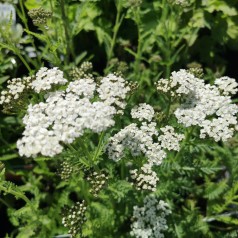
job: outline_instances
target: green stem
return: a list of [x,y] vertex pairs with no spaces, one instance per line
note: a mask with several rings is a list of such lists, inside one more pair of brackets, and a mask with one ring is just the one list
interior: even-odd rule
[[88,158],[90,161],[91,163],[93,161],[91,156],[89,152],[87,147],[86,147],[84,142],[83,139],[79,138],[78,137],[78,141],[79,141],[84,153]]
[[68,19],[65,12],[65,1],[63,0],[61,0],[60,3],[62,18],[64,28],[66,43],[66,64],[68,64],[70,59],[70,55],[72,55],[74,58],[74,53],[72,49],[70,36],[69,32]]
[[172,101],[171,92],[169,92],[169,96],[168,107],[167,106],[165,121],[167,122],[169,117],[171,106]]
[[16,53],[16,54],[25,66],[29,72],[29,74],[32,70],[29,65],[26,61],[22,56],[18,50],[14,52]]
[[135,76],[137,80],[138,81],[140,77],[140,67],[142,52],[141,46],[142,44],[141,27],[140,28],[141,23],[140,20],[139,9],[136,9],[135,14],[134,12],[135,16],[135,20],[137,24],[138,32],[138,42],[137,51],[135,59],[135,66],[134,70],[135,72]]
[[9,203],[8,205],[8,201],[7,203],[4,199],[0,198],[0,202],[4,204],[6,207],[11,208],[12,207]]
[[185,138],[182,143],[180,147],[180,149],[177,153],[174,159],[174,161],[177,161],[180,156],[185,148],[187,144],[187,143],[189,140],[193,132],[193,128],[194,130],[193,126],[192,128],[189,129],[191,130],[188,129],[185,134]]
[[13,190],[6,189],[4,186],[0,185],[0,191],[5,191],[3,192],[8,193],[14,195],[16,197],[20,198],[26,202],[27,204],[31,204],[31,201],[24,195]]
[[[21,12],[23,17],[22,18],[23,23],[26,29],[29,31],[28,22],[27,24],[27,19],[24,7],[23,2],[24,1],[20,0],[20,6]],[[30,35],[29,34],[31,41],[31,43],[34,49],[35,49],[36,57],[37,55],[37,60],[39,65],[41,64],[41,60],[37,51],[36,45],[35,44],[34,37]]]
[[102,149],[102,145],[105,132],[102,132],[100,135],[99,142],[95,153],[93,158],[93,162],[96,161]]
[[118,4],[116,4],[117,8],[117,12],[115,24],[113,30],[113,35],[111,43],[110,48],[108,55],[108,64],[111,59],[113,55],[113,52],[115,45],[118,32],[124,18],[124,15],[121,15],[122,5],[121,7],[121,3],[120,0]]

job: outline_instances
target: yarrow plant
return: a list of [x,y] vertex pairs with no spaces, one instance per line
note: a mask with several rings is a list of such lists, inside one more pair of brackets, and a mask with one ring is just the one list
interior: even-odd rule
[[[72,189],[79,187],[77,198],[64,203],[62,222],[72,237],[85,236],[94,237],[97,232],[92,226],[98,219],[105,219],[95,212],[104,209],[98,202],[110,195],[120,202],[126,193],[131,193],[131,199],[124,216],[130,219],[130,236],[139,238],[164,237],[171,232],[169,227],[173,225],[167,221],[173,212],[173,208],[163,200],[168,199],[158,192],[164,178],[163,165],[171,159],[177,160],[191,137],[198,132],[200,139],[204,139],[208,136],[216,141],[226,141],[231,138],[237,125],[236,115],[238,111],[238,106],[232,103],[231,95],[236,94],[238,85],[234,79],[226,77],[216,79],[214,85],[210,85],[190,72],[183,69],[172,73],[170,79],[160,79],[157,83],[158,93],[168,98],[171,104],[164,113],[166,117],[158,117],[155,107],[147,103],[139,103],[131,108],[130,117],[124,113],[127,107],[128,96],[131,92],[128,81],[121,76],[111,73],[96,80],[93,74],[89,72],[90,64],[84,64],[81,68],[71,71],[71,76],[66,77],[61,69],[55,68],[49,69],[45,67],[41,68],[34,76],[21,79],[13,79],[8,84],[8,89],[1,92],[1,104],[6,108],[13,109],[12,103],[21,100],[25,107],[25,114],[22,119],[24,126],[22,137],[17,142],[18,151],[20,156],[37,159],[40,155],[59,162],[57,173],[64,183]],[[143,200],[144,204],[141,208],[138,204]],[[113,212],[113,218],[116,223],[117,217]],[[117,192],[116,186],[122,187]],[[96,226],[100,230],[102,225]],[[126,123],[122,120],[127,117]],[[108,210],[107,215],[111,214]]]
[[149,238],[158,237],[173,238],[180,237],[237,238],[238,211],[238,150],[237,96],[238,86],[230,59],[230,51],[236,49],[238,34],[238,10],[236,1],[165,0],[161,1],[141,0],[118,0],[110,1],[88,0],[73,1],[61,0],[4,0],[0,4],[0,107],[2,111],[0,119],[0,206],[1,222],[0,237],[32,238],[36,237],[107,238],[123,238],[128,237]]

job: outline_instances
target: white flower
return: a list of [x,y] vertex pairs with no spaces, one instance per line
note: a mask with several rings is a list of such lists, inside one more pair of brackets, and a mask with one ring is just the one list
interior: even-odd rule
[[131,114],[132,118],[136,118],[140,120],[138,121],[148,120],[146,121],[151,121],[154,115],[154,111],[153,107],[145,103],[140,103],[142,104],[138,104],[140,105],[135,107],[131,110]]
[[12,80],[8,80],[7,85],[7,90],[3,90],[1,93],[0,100],[0,104],[7,104],[12,102],[12,100],[15,100],[19,98],[26,90],[30,89],[30,87],[32,79],[31,77],[24,77],[23,79],[19,78],[13,78]]
[[[79,80],[74,82],[64,91],[58,91],[49,93],[45,96],[46,102],[37,104],[33,106],[29,105],[27,113],[23,119],[23,123],[26,125],[23,134],[23,138],[18,141],[17,144],[20,155],[30,157],[39,154],[52,157],[61,152],[63,148],[62,143],[72,143],[75,139],[83,134],[85,129],[90,129],[94,132],[99,133],[114,125],[113,117],[116,113],[116,109],[112,106],[108,105],[103,102],[90,102],[89,97],[93,97],[93,89],[95,89],[92,80],[84,81]],[[87,82],[89,87],[83,92],[82,89],[86,86]]]
[[167,203],[166,203],[162,200],[158,201],[155,196],[151,195],[149,195],[144,198],[144,206],[142,207],[134,206],[133,209],[133,222],[131,225],[131,230],[130,234],[135,237],[138,238],[163,238],[164,236],[163,232],[167,230],[168,228],[166,219],[165,219],[171,212]]
[[145,190],[156,191],[157,182],[159,181],[159,178],[158,178],[156,173],[152,170],[152,165],[150,164],[144,164],[141,168],[140,173],[137,169],[131,170],[130,169],[130,173],[132,178],[135,182],[136,188],[139,190]]
[[[101,80],[100,85],[97,90],[99,94],[100,99],[104,101],[107,105],[112,105],[117,107],[120,109],[124,109],[126,104],[124,100],[125,100],[127,94],[130,90],[130,89],[127,85],[126,87],[126,82],[123,78],[116,76],[113,74],[109,74],[109,75],[105,77]],[[122,110],[118,110],[118,113],[122,112]]]
[[94,96],[94,92],[96,87],[96,83],[92,79],[86,78],[88,79],[80,79],[69,83],[68,87],[67,88],[66,92],[71,92],[79,96],[82,96],[90,99],[91,98]]
[[51,69],[47,69],[46,67],[42,67],[36,74],[36,78],[32,83],[31,85],[33,90],[38,93],[42,91],[49,90],[52,88],[52,85],[63,85],[67,83],[67,79],[64,78],[63,73],[64,72],[60,71],[57,67],[55,67]]
[[157,135],[158,133],[155,127],[156,123],[153,122],[149,124],[143,122],[140,128],[134,123],[131,124],[120,131],[109,139],[109,143],[107,149],[109,154],[109,158],[115,161],[119,161],[124,155],[124,151],[128,148],[133,156],[137,156],[143,153],[148,160],[150,164],[158,165],[162,163],[162,160],[166,157],[166,153],[164,152],[159,144],[153,142],[153,135]]
[[219,78],[215,80],[215,85],[217,85],[217,86],[221,91],[223,95],[227,96],[233,94],[233,95],[237,93],[238,91],[238,84],[234,78],[231,78],[227,76],[225,76],[220,78]]
[[163,133],[163,135],[161,135],[158,137],[158,141],[161,143],[161,147],[166,149],[171,150],[179,151],[180,147],[179,142],[184,139],[184,135],[175,133],[174,128],[170,126],[166,126],[166,127],[160,129]]
[[[208,135],[216,140],[221,140],[225,141],[233,136],[234,127],[237,123],[236,114],[238,111],[236,105],[232,104],[231,98],[225,95],[236,93],[237,87],[237,83],[232,79],[225,77],[216,80],[215,83],[218,87],[214,85],[205,84],[204,80],[199,79],[184,70],[180,70],[180,71],[172,73],[170,80],[164,91],[168,89],[174,92],[173,96],[178,96],[185,100],[184,101],[179,108],[176,109],[174,113],[179,123],[183,124],[187,127],[197,125],[201,128],[201,132],[200,137],[203,138]],[[158,90],[163,90],[163,86],[159,81],[158,86]],[[223,95],[219,94],[221,90]]]

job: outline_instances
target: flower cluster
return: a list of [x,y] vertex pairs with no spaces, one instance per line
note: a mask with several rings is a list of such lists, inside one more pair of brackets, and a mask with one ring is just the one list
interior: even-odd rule
[[33,24],[37,26],[40,25],[46,25],[48,19],[51,18],[52,14],[53,13],[42,8],[36,8],[38,9],[33,9],[28,12],[28,14],[33,21]]
[[185,7],[189,5],[191,3],[187,0],[168,0],[169,2],[170,3],[174,5],[180,6],[181,7]]
[[72,68],[72,69],[69,73],[71,77],[75,80],[76,78],[76,80],[82,78],[92,78],[93,80],[93,74],[92,76],[91,72],[93,68],[93,66],[91,62],[86,61],[84,62],[79,66],[81,67],[76,67]]
[[59,169],[57,170],[57,174],[59,175],[62,180],[68,181],[70,177],[74,170],[71,164],[67,161],[63,161],[60,165]]
[[[173,72],[169,80],[163,80],[159,81],[157,89],[166,92],[170,91],[172,96],[184,97],[184,101],[179,108],[176,109],[174,113],[179,123],[181,123],[187,127],[194,125],[201,126],[200,137],[203,138],[207,135],[217,141],[221,140],[225,141],[233,135],[234,128],[237,123],[236,115],[238,111],[237,105],[233,104],[229,95],[227,94],[233,94],[237,92],[237,85],[233,79],[222,78],[215,81],[216,86],[214,85],[205,84],[204,80],[196,78],[196,77],[185,70],[181,70],[177,72]],[[222,91],[222,94],[219,92]]]
[[63,85],[67,83],[68,82],[67,79],[64,78],[63,73],[64,72],[60,71],[57,67],[55,67],[51,69],[47,69],[46,67],[42,67],[36,74],[36,79],[33,81],[31,86],[34,91],[38,93],[42,91],[50,90],[54,85]]
[[0,104],[4,104],[5,102],[7,104],[14,100],[18,99],[25,90],[31,88],[30,86],[32,79],[31,77],[26,77],[22,79],[20,78],[13,78],[13,79],[8,81],[7,90],[3,90],[1,93],[0,102]]
[[[96,88],[96,83],[91,79],[79,79],[69,83],[65,91],[61,91],[49,92],[45,97],[46,101],[33,105],[28,105],[27,113],[23,119],[23,123],[26,125],[22,140],[18,140],[17,144],[20,156],[35,156],[40,153],[45,156],[49,156],[51,157],[62,152],[63,147],[61,143],[72,143],[75,139],[83,134],[85,129],[89,129],[97,133],[101,132],[114,125],[113,117],[117,112],[115,107],[109,102],[113,102],[117,103],[121,98],[121,102],[125,106],[123,99],[126,97],[125,93],[129,91],[125,84],[124,79],[111,75],[105,79],[113,78],[109,86],[117,89],[117,95],[115,94],[109,95],[101,101],[92,101]],[[47,70],[43,68],[36,74],[36,80],[32,82],[32,87],[38,91],[50,89],[52,84],[63,84],[67,82],[63,77],[63,73],[57,69]],[[102,92],[106,92],[108,88],[103,79],[98,91]],[[101,92],[100,96],[105,95]],[[118,81],[120,82],[118,86]]]
[[1,93],[0,98],[0,105],[3,105],[5,111],[11,111],[21,105],[21,101],[23,101],[27,96],[27,92],[31,90],[31,83],[33,79],[32,77],[24,77],[23,79],[19,78],[13,78],[12,80],[8,80],[7,83],[7,90],[3,90]]
[[175,131],[173,127],[169,126],[164,126],[166,127],[159,129],[164,133],[158,137],[158,141],[160,142],[162,148],[166,149],[171,150],[179,151],[180,147],[179,142],[184,139],[184,135],[183,134],[179,134],[175,133]]
[[84,199],[82,202],[78,202],[70,208],[68,207],[64,207],[62,216],[63,214],[62,222],[65,227],[69,228],[69,234],[73,235],[72,236],[72,238],[77,236],[77,235],[81,233],[83,223],[84,224],[86,220],[86,218],[85,213],[87,208],[85,204],[85,203]]
[[231,78],[227,76],[226,76],[219,78],[215,80],[215,84],[219,89],[221,91],[222,95],[227,96],[236,94],[238,91],[238,84],[234,78]]
[[[161,130],[164,134],[158,136],[158,132],[156,128],[156,123],[154,122],[146,123],[148,122],[142,122],[140,128],[137,124],[133,123],[129,125],[121,130],[119,132],[109,139],[109,143],[107,149],[109,154],[109,158],[115,161],[119,161],[124,155],[124,150],[129,149],[132,156],[138,156],[142,154],[148,159],[148,163],[152,165],[161,165],[162,161],[166,156],[166,152],[162,149],[164,148],[170,150],[179,150],[179,142],[185,137],[174,132],[174,128],[170,127],[161,128]],[[154,141],[157,137],[157,142]]]
[[168,228],[166,218],[171,212],[167,203],[166,203],[162,200],[158,201],[155,196],[151,195],[149,195],[144,198],[144,206],[142,207],[134,206],[134,208],[132,220],[133,222],[131,226],[131,230],[130,234],[135,237],[138,238],[163,238],[164,236],[163,232],[167,230]]
[[93,97],[94,96],[94,92],[96,88],[96,85],[92,78],[91,80],[90,78],[88,79],[82,79],[76,80],[72,82],[70,82],[66,90],[67,93],[73,93],[78,96],[80,97],[84,97],[89,99]]
[[109,158],[115,161],[119,161],[124,155],[124,151],[128,148],[133,156],[138,156],[143,153],[148,160],[150,164],[159,165],[166,156],[166,154],[158,143],[153,142],[153,136],[157,136],[158,133],[155,127],[156,123],[152,122],[149,124],[143,121],[141,127],[139,127],[134,123],[133,123],[126,127],[110,138],[109,142],[108,147]]
[[95,171],[91,173],[86,177],[86,179],[89,183],[91,187],[89,191],[93,196],[97,197],[98,195],[98,194],[105,184],[108,179],[108,177],[107,175],[103,173],[99,173]]
[[140,105],[135,107],[131,110],[131,114],[132,118],[136,118],[140,121],[147,120],[147,121],[151,121],[154,115],[154,111],[153,107],[145,103],[140,103],[142,104],[138,104]]
[[126,83],[124,79],[113,74],[109,74],[109,75],[103,78],[102,79],[98,88],[97,91],[101,100],[105,102],[105,104],[115,106],[120,109],[116,112],[119,114],[122,114],[126,104],[124,100],[125,99],[127,94],[130,90],[130,87],[126,85]]
[[135,182],[136,188],[139,190],[143,190],[156,191],[157,182],[159,181],[159,178],[158,178],[156,173],[152,170],[152,168],[151,164],[145,164],[141,167],[141,171],[139,173],[138,169],[130,170],[130,173],[132,178]]

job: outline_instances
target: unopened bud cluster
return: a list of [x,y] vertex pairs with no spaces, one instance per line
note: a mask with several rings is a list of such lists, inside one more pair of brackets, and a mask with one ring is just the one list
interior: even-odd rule
[[192,67],[188,69],[188,72],[192,74],[196,77],[199,78],[203,78],[204,76],[203,68],[199,67]]
[[41,25],[45,25],[47,24],[47,20],[52,17],[52,12],[46,10],[42,8],[36,8],[38,9],[33,9],[28,12],[28,14],[32,20],[34,25],[38,26]]
[[98,194],[105,184],[108,179],[108,176],[103,173],[99,173],[95,171],[95,172],[90,173],[86,178],[86,179],[89,183],[91,187],[89,191],[93,196],[97,197],[98,195]]
[[65,161],[60,164],[60,168],[58,169],[57,173],[60,177],[63,180],[68,181],[68,180],[72,174],[74,170],[72,166],[68,161]]
[[93,79],[93,75],[91,73],[93,69],[93,66],[91,62],[86,61],[82,63],[80,67],[76,67],[72,68],[70,72],[69,71],[70,77],[71,77],[76,80],[82,78],[89,78]]
[[69,207],[63,209],[63,215],[62,222],[65,227],[69,228],[69,229],[68,233],[72,235],[72,238],[76,237],[76,235],[80,234],[82,230],[82,225],[85,223],[86,219],[85,213],[87,208],[84,199],[82,202],[78,202],[73,206],[71,208],[67,208]]
[[109,63],[109,68],[116,73],[113,73],[119,75],[117,76],[121,76],[123,75],[127,72],[128,68],[128,64],[127,63],[123,61],[119,61],[119,59],[118,58],[114,58],[110,60]]
[[142,4],[142,0],[129,0],[128,3],[129,6],[132,7],[138,7]]

